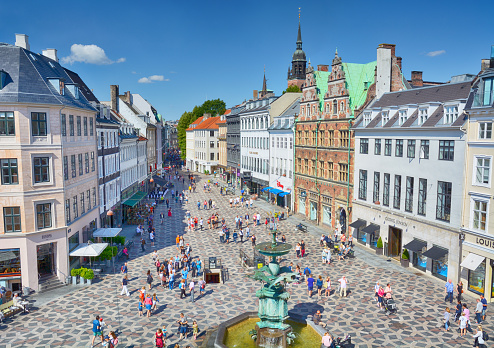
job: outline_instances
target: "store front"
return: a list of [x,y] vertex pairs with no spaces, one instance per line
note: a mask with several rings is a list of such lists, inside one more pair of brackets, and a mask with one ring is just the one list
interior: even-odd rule
[[0,249],[0,286],[3,286],[8,289],[12,289],[12,291],[16,291],[21,289],[21,270],[20,249]]
[[379,239],[380,233],[380,226],[373,223],[369,224],[369,225],[362,229],[362,234],[365,234],[365,243],[366,241],[368,247],[370,247],[374,249],[376,249],[377,245],[377,240]]
[[56,243],[47,243],[45,244],[37,245],[36,250],[37,248],[37,256],[38,276],[41,277],[54,274],[56,268],[55,261],[55,257]]
[[432,275],[438,278],[443,280],[447,280],[448,276],[448,253],[449,255],[448,249],[439,246],[433,245],[433,247],[424,252],[422,256],[428,257],[431,261],[431,271]]
[[367,237],[366,233],[362,231],[364,227],[365,227],[367,223],[366,221],[361,219],[357,219],[356,221],[352,222],[349,226],[353,228],[353,238],[360,243],[366,245],[367,243]]
[[399,258],[401,254],[402,238],[402,229],[390,226],[389,228],[388,239],[388,256],[395,258]]
[[408,250],[411,260],[413,267],[425,272],[427,268],[427,257],[423,255],[427,248],[427,242],[419,239],[414,238],[412,241],[404,245],[403,248]]
[[318,211],[317,206],[318,208],[318,203],[315,201],[310,200],[309,204],[310,202],[309,208],[310,206],[309,215],[310,213],[309,217],[311,221],[317,221],[317,217]]

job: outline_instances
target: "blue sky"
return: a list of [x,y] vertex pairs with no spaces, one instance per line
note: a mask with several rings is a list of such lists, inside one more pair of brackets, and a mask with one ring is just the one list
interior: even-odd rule
[[128,90],[142,95],[152,103],[167,120],[178,119],[181,114],[208,99],[222,98],[230,107],[252,97],[252,89],[261,89],[264,65],[269,88],[280,94],[286,87],[286,75],[295,46],[298,21],[298,8],[301,7],[303,48],[312,64],[331,64],[336,46],[344,62],[364,63],[376,60],[376,47],[381,43],[393,43],[397,45],[395,53],[403,58],[403,72],[408,79],[412,70],[423,71],[424,81],[448,81],[452,75],[464,73],[478,73],[481,59],[490,56],[490,46],[494,44],[494,28],[491,15],[494,11],[494,0],[460,1],[418,1],[408,2],[384,1],[232,1],[128,1],[117,1],[52,1],[49,6],[43,1],[3,1],[0,8],[3,15],[0,41],[14,44],[16,32],[29,35],[31,50],[39,53],[45,48],[56,48],[65,65],[79,74],[100,100],[109,100],[110,84],[119,84],[121,93]]

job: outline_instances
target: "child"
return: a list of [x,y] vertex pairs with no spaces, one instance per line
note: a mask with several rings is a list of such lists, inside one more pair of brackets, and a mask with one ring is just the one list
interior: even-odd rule
[[102,320],[104,319],[102,318],[99,319],[100,323],[100,327],[101,335],[104,336],[104,328],[106,327],[106,323]]
[[143,314],[143,303],[141,299],[139,299],[138,308],[139,317],[140,316],[144,315]]
[[156,310],[156,307],[158,301],[159,303],[159,298],[158,300],[156,293],[154,293],[152,299],[152,310]]
[[164,345],[166,346],[167,331],[166,326],[167,325],[163,325],[162,328],[163,337]]
[[196,321],[194,319],[192,327],[193,329],[193,335],[195,341],[197,339],[198,329],[198,325]]
[[459,323],[460,333],[460,337],[466,335],[467,318],[465,315],[465,313],[461,313],[461,315],[459,319],[460,325]]
[[450,313],[450,309],[448,306],[445,310],[444,317],[444,323],[445,331],[449,331],[449,325]]

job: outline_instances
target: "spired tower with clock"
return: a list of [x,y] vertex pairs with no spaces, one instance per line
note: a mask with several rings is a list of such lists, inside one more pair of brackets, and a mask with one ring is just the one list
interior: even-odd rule
[[304,84],[306,76],[306,68],[307,62],[305,53],[302,49],[301,27],[300,18],[300,7],[299,9],[299,19],[298,34],[296,44],[296,49],[292,57],[292,66],[288,70],[288,78],[287,76],[288,83],[288,87],[294,85],[298,86],[300,90]]

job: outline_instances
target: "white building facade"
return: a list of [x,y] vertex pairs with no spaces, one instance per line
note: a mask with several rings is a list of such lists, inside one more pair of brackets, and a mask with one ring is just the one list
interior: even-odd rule
[[461,221],[463,182],[463,173],[465,161],[465,135],[461,127],[466,121],[463,113],[469,94],[471,81],[459,83],[441,85],[385,94],[364,110],[354,124],[356,147],[354,181],[355,192],[352,228],[354,240],[374,249],[380,236],[383,242],[385,255],[399,259],[404,249],[409,250],[411,266],[441,279],[458,279],[460,258],[459,241]]

